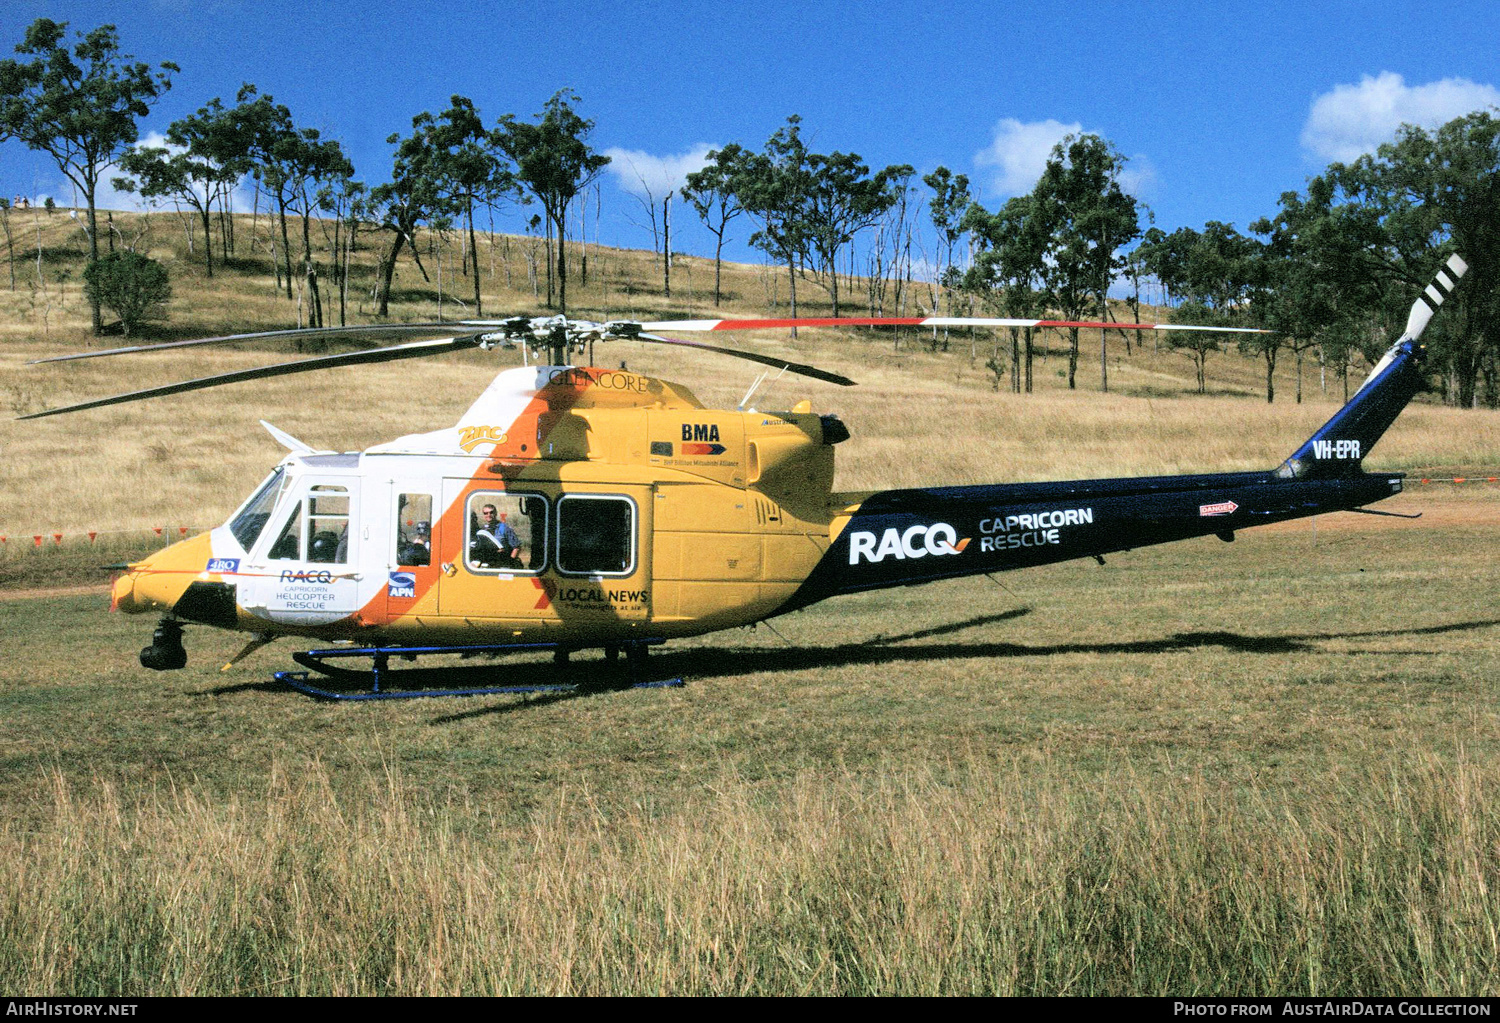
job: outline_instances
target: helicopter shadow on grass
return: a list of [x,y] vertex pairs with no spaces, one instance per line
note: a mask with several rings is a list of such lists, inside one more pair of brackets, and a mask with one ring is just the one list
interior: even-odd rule
[[[717,680],[770,672],[802,671],[863,665],[883,665],[981,658],[1041,657],[1072,654],[1162,654],[1218,647],[1231,652],[1266,655],[1327,652],[1319,645],[1327,641],[1446,635],[1500,626],[1500,617],[1413,628],[1259,636],[1220,630],[1189,631],[1151,640],[1033,645],[1005,642],[952,642],[897,645],[1017,619],[1032,612],[1028,607],[997,614],[985,615],[909,633],[832,646],[726,650],[711,648],[666,651],[651,657],[652,677],[679,677],[691,680]],[[447,724],[477,717],[504,714],[571,699],[621,693],[621,687],[583,686],[572,692],[548,694],[431,719],[430,724]],[[1387,649],[1338,651],[1346,655],[1437,656],[1442,650],[1391,651]]]

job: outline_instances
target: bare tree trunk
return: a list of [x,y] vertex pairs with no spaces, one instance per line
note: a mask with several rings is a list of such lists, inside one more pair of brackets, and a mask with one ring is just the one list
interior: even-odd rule
[[471,198],[467,203],[469,251],[472,259],[473,277],[473,293],[476,317],[482,315],[482,302],[480,282],[480,271],[476,238],[474,229],[473,210],[473,203]]
[[0,221],[3,225],[7,243],[8,253],[8,261],[10,281],[10,290],[15,291],[17,287],[16,283],[15,262],[12,231],[9,221],[9,206],[0,210]]
[[212,253],[211,210],[206,201],[200,210],[205,239],[205,256],[207,272],[206,276],[211,280],[213,276]]
[[1107,360],[1107,329],[1101,328],[1101,388],[1104,393],[1107,393],[1109,389]]
[[388,306],[396,259],[405,240],[405,231],[396,230],[394,236],[389,254],[382,262],[381,271],[382,276],[378,299],[377,315],[383,317],[388,316]]
[[277,197],[282,241],[283,258],[285,263],[286,289],[288,299],[293,299],[292,284],[292,270],[290,262],[290,251],[289,238],[286,223],[286,203],[279,192]]
[[1029,394],[1033,392],[1033,336],[1031,327],[1025,327],[1024,331],[1025,353],[1025,392]]
[[559,310],[565,317],[567,312],[566,299],[566,256],[565,247],[566,225],[566,207],[562,208],[558,219],[557,228],[557,261]]

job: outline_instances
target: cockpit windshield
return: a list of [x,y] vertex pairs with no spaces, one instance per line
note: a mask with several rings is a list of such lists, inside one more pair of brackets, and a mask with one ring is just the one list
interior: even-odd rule
[[230,531],[244,550],[249,551],[256,541],[267,523],[287,480],[284,467],[277,467],[229,524]]

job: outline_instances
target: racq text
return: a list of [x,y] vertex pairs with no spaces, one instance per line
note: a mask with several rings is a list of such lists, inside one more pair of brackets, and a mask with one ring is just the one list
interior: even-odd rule
[[1371,1015],[1394,1016],[1491,1016],[1491,1005],[1484,1003],[1455,1003],[1336,1001],[1284,1001],[1278,1006],[1267,1003],[1173,1002],[1173,1015],[1261,1016],[1274,1014],[1284,1016],[1360,1016]]

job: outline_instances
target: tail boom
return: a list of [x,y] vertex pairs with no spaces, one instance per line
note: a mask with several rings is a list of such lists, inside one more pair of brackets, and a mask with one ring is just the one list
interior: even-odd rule
[[900,490],[877,493],[851,507],[834,524],[834,535],[826,553],[784,611],[840,594],[1049,564],[1208,535],[1229,539],[1240,529],[1367,505],[1402,491],[1401,474],[1366,474],[1307,480],[1286,480],[1271,472],[1244,473]]

